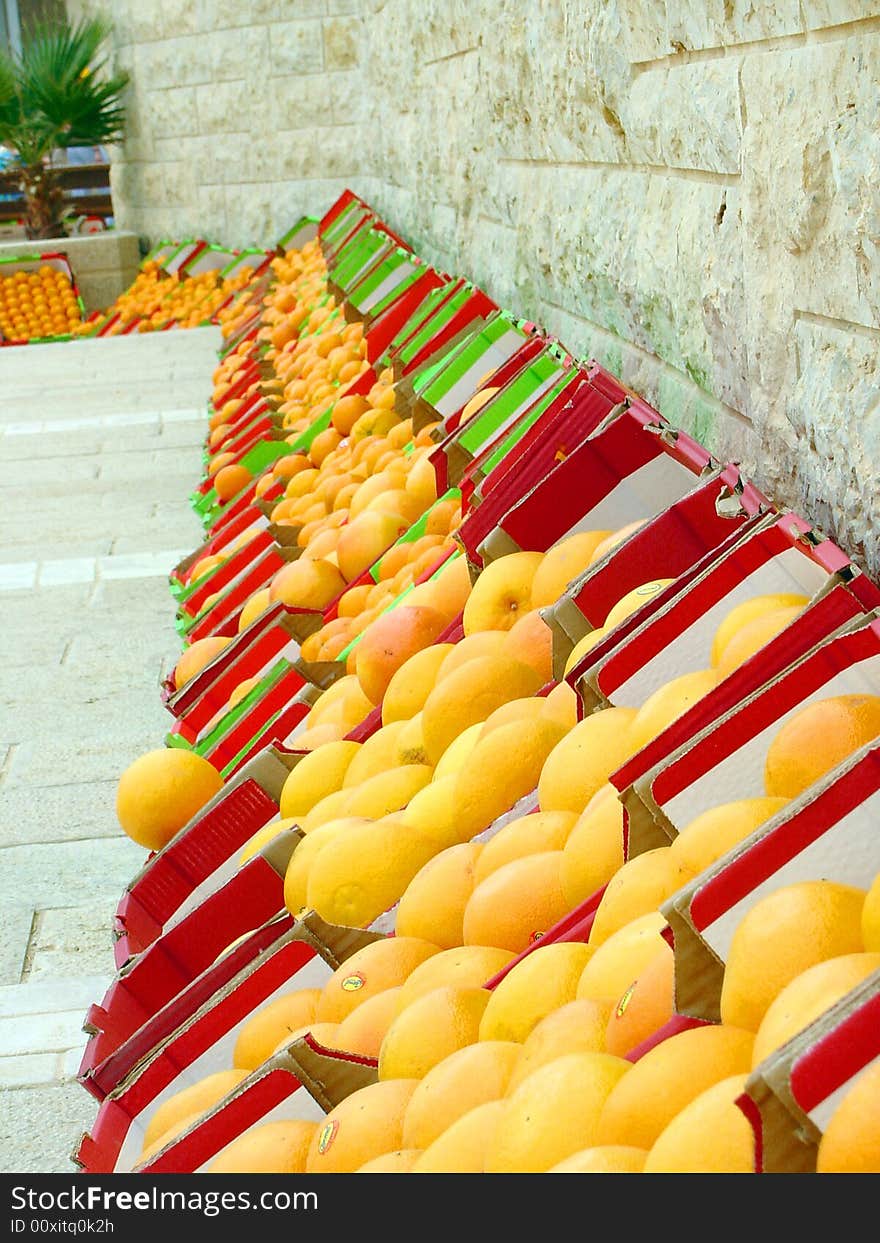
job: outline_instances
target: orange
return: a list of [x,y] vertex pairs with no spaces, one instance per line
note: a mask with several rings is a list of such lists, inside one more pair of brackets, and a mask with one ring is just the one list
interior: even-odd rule
[[215,1072],[199,1079],[167,1097],[150,1113],[145,1126],[143,1140],[143,1150],[147,1149],[156,1140],[184,1117],[203,1114],[213,1107],[244,1080],[250,1072],[240,1069],[228,1069]]
[[521,1052],[519,1043],[502,1041],[478,1041],[457,1049],[438,1062],[419,1080],[407,1106],[403,1121],[403,1146],[425,1149],[466,1112],[485,1102],[501,1098],[504,1094],[512,1071]]
[[549,1169],[547,1173],[588,1173],[605,1174],[642,1172],[645,1164],[646,1154],[644,1150],[635,1147],[622,1145],[597,1145],[582,1150],[565,1159]]
[[412,1167],[413,1173],[484,1173],[486,1152],[503,1109],[503,1099],[487,1101],[465,1112],[441,1133],[421,1154]]
[[415,938],[389,937],[379,939],[358,950],[337,968],[323,988],[316,1012],[316,1020],[340,1023],[354,1010],[371,997],[385,990],[402,984],[416,967],[440,951],[431,943]]
[[[412,656],[433,644],[447,624],[442,614],[433,609],[420,606],[408,606],[404,603],[382,615],[366,631],[357,648],[356,673],[365,695],[375,706],[380,704],[393,677]],[[434,667],[430,660],[425,667]],[[422,677],[430,676],[424,671]]]
[[826,1125],[818,1146],[816,1168],[816,1173],[880,1173],[880,1128],[877,1123],[880,1116],[880,1062],[875,1061],[860,1073],[845,1089]]
[[132,840],[151,851],[161,850],[223,787],[223,781],[218,771],[208,760],[188,749],[167,747],[149,751],[129,765],[119,779],[116,792],[116,814],[121,827]]
[[398,1006],[400,1013],[418,998],[435,989],[446,986],[483,988],[514,956],[510,951],[484,946],[462,946],[436,953],[414,968],[401,987]]
[[175,689],[179,690],[188,682],[199,673],[227,647],[231,640],[227,637],[217,636],[208,636],[192,643],[189,647],[185,648],[174,669],[173,677]]
[[861,694],[845,694],[814,701],[797,710],[784,721],[769,746],[765,763],[765,790],[768,795],[794,798],[854,752],[880,735],[880,696]]
[[251,483],[253,476],[247,468],[238,463],[231,463],[222,467],[214,476],[214,488],[220,501],[227,502],[231,500],[241,492]]
[[463,626],[465,635],[488,630],[509,630],[520,617],[532,609],[531,595],[532,581],[545,556],[541,552],[515,552],[502,557],[486,566],[479,575],[471,591],[463,610]]
[[240,614],[238,624],[238,631],[242,633],[263,612],[270,606],[270,591],[269,587],[260,589],[252,594],[245,603]]
[[609,707],[592,713],[567,733],[549,755],[543,767],[538,785],[538,798],[541,811],[566,810],[581,813],[598,789],[608,781],[609,776],[631,755],[630,728],[636,714],[635,708]]
[[746,1075],[750,1068],[754,1037],[751,1032],[723,1023],[695,1027],[672,1035],[654,1046],[633,1064],[629,1072],[610,1092],[603,1106],[596,1130],[596,1143],[631,1145],[649,1150],[670,1121],[703,1091],[724,1079],[736,1075]]
[[382,990],[361,1003],[337,1025],[334,1040],[334,1046],[347,1052],[377,1059],[385,1034],[397,1014],[401,986],[397,985]]
[[297,916],[306,905],[308,878],[315,856],[331,840],[351,827],[365,823],[359,818],[336,818],[314,828],[296,846],[285,871],[284,884],[284,897],[285,905],[292,915]]
[[560,878],[566,900],[572,909],[588,899],[611,880],[624,863],[624,835],[623,806],[613,785],[607,782],[600,786],[576,821],[564,844]]
[[674,1015],[674,983],[675,961],[671,947],[664,944],[639,972],[611,1010],[604,1033],[606,1050],[619,1056],[627,1056],[629,1052],[653,1035]]
[[396,934],[421,937],[449,950],[463,944],[463,913],[475,886],[475,869],[483,848],[479,842],[464,842],[442,849],[420,869],[406,887],[398,904],[395,925]]
[[410,800],[431,780],[432,770],[429,765],[418,763],[399,764],[386,772],[376,774],[359,785],[345,791],[343,806],[344,814],[362,816],[377,821],[406,807]]
[[382,724],[386,725],[395,720],[408,720],[420,712],[428,695],[435,684],[438,671],[446,655],[455,648],[452,643],[433,643],[414,652],[393,673],[382,697]]
[[710,656],[710,664],[717,666],[727,645],[734,636],[739,633],[754,620],[784,608],[795,607],[803,608],[809,601],[804,594],[779,592],[781,593],[768,593],[751,597],[730,608],[716,629],[713,637]]
[[700,669],[679,676],[666,682],[641,705],[632,722],[630,732],[631,754],[640,750],[660,734],[679,717],[717,685],[718,675],[714,669]]
[[476,657],[499,655],[506,650],[506,631],[496,630],[492,631],[482,631],[462,637],[453,646],[453,651],[447,654],[438,671],[436,681],[441,681],[463,665]]
[[280,601],[290,608],[323,610],[344,590],[345,582],[337,566],[325,560],[301,558],[286,565],[274,575],[269,586],[271,602]]
[[489,1173],[538,1173],[547,1171],[564,1159],[598,1142],[598,1124],[603,1107],[616,1086],[632,1073],[629,1062],[603,1052],[575,1052],[561,1056],[541,1066],[509,1092],[487,1155],[486,1168]]
[[387,770],[394,765],[399,736],[406,722],[396,721],[380,728],[363,742],[358,753],[352,761],[346,773],[343,785],[345,789],[355,788],[372,777]]
[[233,1051],[233,1064],[237,1069],[254,1070],[269,1057],[283,1039],[314,1019],[321,992],[319,988],[306,988],[282,995],[264,1004],[246,1020],[239,1030]]
[[615,1052],[605,1048],[604,1036],[610,1010],[610,1004],[584,999],[574,999],[550,1011],[534,1025],[522,1045],[522,1053],[508,1085],[508,1092],[512,1092],[521,1082],[542,1066],[564,1055],[579,1052]]
[[865,890],[827,880],[793,882],[768,892],[749,907],[734,930],[727,953],[720,999],[720,1013],[724,1022],[757,1031],[770,1004],[787,984],[806,969],[821,961],[862,950],[861,914],[865,896]]
[[380,1079],[399,1078],[423,1078],[432,1068],[453,1052],[478,1041],[481,1019],[492,995],[485,989],[444,986],[424,994],[398,1013],[389,1026],[380,1048],[378,1072]]
[[207,1173],[224,1174],[303,1173],[309,1144],[317,1127],[316,1122],[296,1119],[260,1123],[251,1127],[225,1147],[211,1163]]
[[329,1112],[323,1124],[319,1124],[312,1138],[306,1160],[306,1174],[355,1172],[368,1161],[387,1153],[414,1146],[403,1142],[403,1122],[408,1104],[420,1080],[397,1079],[370,1084],[353,1092]]
[[577,990],[577,997],[616,1004],[632,982],[666,944],[662,934],[667,922],[658,910],[638,917],[610,936],[595,951],[581,974]]
[[548,851],[526,856],[504,864],[476,886],[464,910],[463,931],[465,944],[493,946],[518,954],[549,931],[569,909],[562,892],[559,877],[562,851]]
[[506,654],[533,667],[540,677],[543,685],[551,681],[553,676],[552,652],[553,648],[553,637],[550,628],[535,608],[519,617],[507,632]]
[[744,1088],[747,1077],[744,1073],[737,1073],[712,1085],[699,1094],[674,1115],[657,1137],[648,1152],[644,1164],[644,1173],[684,1173],[755,1174],[755,1138],[753,1129],[746,1115],[736,1103]]
[[719,681],[728,676],[764,647],[769,642],[794,621],[803,610],[802,606],[790,606],[754,618],[734,634],[725,646],[716,666]]
[[445,661],[441,665],[436,684],[425,700],[422,721],[426,750],[432,763],[436,765],[449,746],[468,726],[485,720],[492,711],[509,701],[535,694],[542,686],[541,678],[532,667],[500,655],[476,656],[449,673],[444,672]]
[[475,861],[473,873],[475,883],[479,883],[504,863],[529,854],[563,849],[578,819],[573,812],[533,812],[511,821],[496,832],[484,843]]
[[309,753],[300,760],[285,779],[279,798],[279,811],[283,818],[303,817],[322,799],[334,792],[342,789],[347,770],[361,748],[359,743],[344,740],[337,742],[328,742],[318,750]]
[[554,604],[562,595],[570,584],[584,573],[588,567],[596,547],[612,533],[606,530],[591,530],[573,534],[563,539],[549,549],[534,576],[532,587],[532,604],[534,608],[541,608]]
[[868,890],[863,906],[861,920],[861,927],[863,947],[867,952],[880,952],[880,871],[875,876]]
[[650,519],[638,519],[625,524],[597,544],[590,561],[591,566],[596,564],[615,550],[627,539],[647,523]]
[[538,946],[513,966],[491,992],[490,999],[480,1023],[479,1035],[481,1040],[512,1040],[523,1043],[537,1024],[553,1011],[574,1000],[580,976],[593,951],[584,943],[573,941]]
[[607,634],[624,620],[638,610],[647,602],[662,591],[675,580],[670,578],[651,580],[632,589],[619,599],[609,611],[603,623],[603,629]]
[[622,865],[609,880],[597,907],[589,937],[590,945],[600,946],[609,936],[640,916],[660,909],[663,903],[679,887],[678,875],[670,855],[670,847],[659,847],[634,856]]
[[840,955],[817,962],[792,979],[769,1004],[755,1035],[752,1066],[756,1067],[787,1041],[806,1028],[865,980],[880,970],[880,953],[857,952]]
[[416,1161],[421,1155],[421,1150],[415,1149],[402,1149],[383,1154],[368,1161],[353,1172],[370,1174],[389,1173],[398,1174],[411,1172]]
[[682,885],[708,868],[741,841],[747,837],[784,807],[790,800],[783,798],[758,797],[736,800],[713,807],[700,814],[681,829],[670,845],[670,857],[676,868]]

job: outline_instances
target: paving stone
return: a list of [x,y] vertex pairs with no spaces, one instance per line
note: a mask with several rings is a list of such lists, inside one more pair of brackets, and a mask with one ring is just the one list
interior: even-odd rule
[[85,1011],[91,1003],[102,998],[108,987],[112,976],[106,973],[74,979],[57,979],[37,980],[0,988],[0,1018],[32,1015],[75,1010],[80,1007]]
[[[34,909],[30,906],[11,902],[3,907],[3,935],[0,939],[0,985],[16,985],[20,980],[34,919]],[[6,794],[4,790],[2,801],[6,802]]]
[[29,842],[56,842],[86,838],[118,836],[120,831],[115,812],[116,780],[42,787],[36,806],[33,790],[28,788],[4,788],[0,804],[0,845],[20,845]]
[[[0,856],[3,866],[0,878],[0,910],[26,897],[35,908],[91,906],[93,910],[106,910],[106,903],[121,896],[132,877],[141,869],[146,857],[144,850],[126,838],[97,839],[7,847]],[[111,931],[107,925],[108,940]]]
[[109,722],[101,727],[101,735],[83,738],[74,730],[62,737],[46,739],[38,743],[28,740],[21,742],[14,755],[5,778],[5,788],[42,787],[49,782],[56,784],[117,780],[123,769],[143,752],[159,744],[154,730],[146,730],[136,736],[108,736],[108,730],[114,727]]
[[76,1173],[76,1167],[72,1161],[72,1154],[83,1134],[87,1133],[94,1123],[98,1108],[96,1100],[77,1083],[62,1085],[19,1088],[0,1093],[0,1171],[7,1173]]
[[0,1090],[52,1083],[60,1079],[58,1053],[46,1053],[0,1057]]
[[63,1052],[76,1044],[82,1030],[83,1008],[79,1006],[72,1010],[28,1016],[25,1023],[19,1015],[0,1017],[0,1058],[23,1055],[35,1052]]
[[[114,966],[111,932],[113,918],[121,892],[111,898],[81,906],[38,911],[30,944],[24,978],[28,983],[41,980],[63,980],[81,976],[112,975]],[[98,989],[93,988],[82,1004],[86,1006],[105,991],[106,986]],[[77,995],[75,1004],[81,1004],[82,991]]]

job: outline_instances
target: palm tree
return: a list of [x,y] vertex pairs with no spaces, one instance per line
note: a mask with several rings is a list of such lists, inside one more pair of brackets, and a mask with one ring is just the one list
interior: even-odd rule
[[105,74],[106,59],[99,59],[101,48],[110,33],[110,24],[102,18],[88,18],[72,26],[57,22],[36,27],[27,37],[19,56],[0,51],[0,141],[15,152],[19,187],[26,201],[26,234],[30,239],[64,236],[62,192],[50,159],[54,151],[74,146],[90,146],[121,141],[124,131],[124,111],[120,98],[130,80],[126,73]]

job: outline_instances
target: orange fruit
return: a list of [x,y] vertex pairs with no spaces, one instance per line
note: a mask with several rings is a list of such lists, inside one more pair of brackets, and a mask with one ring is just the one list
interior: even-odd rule
[[421,1154],[412,1167],[413,1173],[484,1173],[486,1152],[503,1109],[503,1099],[487,1101],[465,1112],[441,1133]]
[[538,787],[538,800],[541,811],[566,810],[580,814],[600,787],[608,782],[609,777],[632,753],[630,729],[636,714],[635,708],[611,707],[596,711],[581,721],[564,736],[549,755],[542,770]]
[[400,985],[387,988],[373,995],[359,1005],[338,1024],[334,1038],[334,1046],[347,1052],[371,1058],[378,1059],[383,1039],[389,1027],[398,1014]]
[[522,856],[539,852],[562,850],[577,821],[577,817],[572,812],[533,812],[513,820],[506,824],[484,843],[475,861],[473,875],[476,884],[480,882],[502,865]]
[[603,1174],[626,1173],[639,1173],[643,1171],[647,1154],[643,1149],[622,1145],[596,1145],[573,1154],[549,1169],[547,1173],[588,1173]]
[[535,574],[532,585],[532,603],[534,608],[542,608],[554,604],[562,595],[570,583],[584,573],[588,567],[596,547],[612,533],[606,530],[592,530],[573,534],[561,540],[549,549]]
[[357,648],[356,669],[358,679],[367,698],[375,705],[380,704],[394,676],[412,656],[433,644],[447,624],[442,614],[432,609],[418,606],[409,607],[404,603],[390,610],[375,621],[364,634]]
[[306,1160],[306,1174],[355,1172],[368,1161],[388,1153],[417,1145],[405,1144],[403,1138],[403,1122],[408,1104],[420,1080],[397,1079],[370,1084],[353,1092],[331,1110],[313,1134]]
[[573,941],[538,946],[513,966],[493,989],[479,1028],[480,1039],[525,1041],[538,1023],[552,1012],[574,1000],[580,976],[593,951],[587,944]]
[[643,1173],[693,1173],[746,1174],[755,1173],[755,1138],[753,1129],[746,1115],[736,1103],[744,1088],[748,1076],[738,1073],[713,1084],[694,1098],[669,1121],[653,1143],[644,1162]]
[[223,787],[223,781],[218,771],[208,760],[188,749],[167,747],[149,751],[130,764],[120,777],[116,792],[116,813],[121,827],[130,838],[150,851],[161,850]]
[[860,1073],[845,1089],[826,1124],[818,1146],[816,1168],[816,1173],[880,1173],[880,1129],[877,1122],[880,1117],[880,1062],[875,1061]]
[[250,471],[240,463],[232,463],[222,467],[214,476],[214,488],[220,501],[227,502],[231,500],[246,488],[251,482],[253,477]]
[[406,1109],[403,1121],[403,1146],[425,1149],[460,1117],[480,1104],[501,1098],[504,1094],[513,1069],[521,1052],[521,1046],[515,1042],[497,1041],[478,1041],[457,1049],[431,1067],[417,1083]]
[[535,1070],[559,1057],[576,1052],[615,1052],[605,1047],[605,1032],[611,1007],[609,1003],[580,999],[574,999],[550,1011],[533,1026],[522,1045],[522,1054],[508,1085],[508,1093],[512,1091]]
[[382,1043],[379,1055],[379,1078],[423,1078],[433,1067],[455,1051],[479,1040],[480,1023],[491,995],[486,989],[444,986],[424,994],[398,1013],[389,1026]]
[[227,637],[208,636],[194,642],[185,648],[174,669],[173,677],[175,689],[179,690],[188,682],[199,673],[227,647],[231,640]]
[[280,996],[264,1004],[246,1020],[239,1030],[233,1051],[233,1067],[253,1071],[263,1062],[269,1058],[282,1040],[314,1018],[321,990],[317,988],[304,988]]
[[434,944],[415,938],[390,937],[380,938],[357,951],[339,966],[324,986],[316,1011],[316,1020],[341,1023],[350,1013],[376,994],[403,983],[414,969],[439,951]]
[[566,900],[573,908],[590,898],[613,878],[624,863],[624,837],[623,806],[618,797],[616,787],[607,782],[600,786],[578,818],[562,848],[563,854],[560,878]]
[[475,868],[483,848],[478,842],[465,842],[450,846],[440,851],[421,868],[409,883],[401,896],[396,913],[395,929],[398,934],[421,937],[429,940],[447,950],[463,944],[463,913],[475,886]]
[[532,610],[531,591],[533,578],[545,555],[538,552],[515,552],[499,558],[483,569],[473,586],[463,610],[463,626],[465,635],[488,630],[510,630],[519,617]]
[[464,944],[494,946],[518,954],[552,928],[569,909],[559,880],[562,851],[548,851],[526,856],[504,864],[476,886],[465,907],[463,919]]
[[312,1121],[289,1119],[261,1123],[251,1127],[225,1147],[211,1163],[207,1172],[217,1174],[285,1174],[304,1173],[307,1151],[318,1124]]
[[675,960],[671,947],[664,944],[639,972],[611,1010],[605,1031],[605,1047],[607,1051],[623,1057],[650,1037],[672,1018],[674,1011],[674,980]]
[[880,734],[880,696],[863,694],[845,694],[814,701],[797,710],[784,721],[768,747],[765,764],[765,790],[768,795],[794,798],[859,748],[872,741]]
[[507,632],[506,653],[515,659],[532,666],[541,678],[543,685],[553,680],[552,654],[553,638],[550,628],[535,608],[518,618]]

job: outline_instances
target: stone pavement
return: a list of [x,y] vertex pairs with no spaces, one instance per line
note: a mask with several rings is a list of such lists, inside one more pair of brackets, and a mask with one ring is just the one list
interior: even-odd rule
[[209,328],[0,350],[0,611],[4,644],[0,674],[0,1172],[75,1172],[69,1155],[94,1121],[98,1104],[75,1079],[83,1046],[82,1020],[90,1002],[100,1001],[114,972],[111,926],[118,899],[146,855],[120,831],[114,809],[116,783],[123,769],[144,751],[162,744],[170,719],[159,700],[159,681],[181,651],[165,576],[175,563],[199,544],[202,530],[187,500],[201,472],[201,443],[220,330]]

